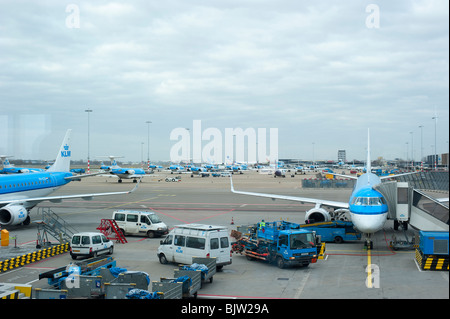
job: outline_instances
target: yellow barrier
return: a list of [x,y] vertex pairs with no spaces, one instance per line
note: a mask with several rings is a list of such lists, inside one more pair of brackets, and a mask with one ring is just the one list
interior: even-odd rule
[[64,253],[69,250],[69,244],[65,243],[45,249],[37,251],[23,255],[13,258],[2,261],[0,261],[0,273],[17,268],[21,267],[25,265],[39,261],[44,259],[50,257]]
[[2,247],[7,246],[9,246],[9,233],[6,229],[2,229],[4,230],[1,230],[0,241],[1,241],[1,245]]
[[416,249],[416,260],[421,270],[435,270],[448,271],[449,269],[449,258],[448,256],[444,257],[429,255],[423,255],[419,249]]

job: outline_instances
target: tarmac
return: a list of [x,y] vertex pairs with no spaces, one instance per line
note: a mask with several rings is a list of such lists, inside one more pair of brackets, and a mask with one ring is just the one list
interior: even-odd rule
[[[374,249],[370,251],[364,249],[363,241],[347,242],[341,244],[327,243],[325,259],[307,267],[280,269],[274,265],[248,260],[243,256],[233,254],[233,262],[215,275],[213,283],[204,284],[198,295],[198,299],[253,299],[257,300],[280,299],[449,299],[449,271],[421,271],[416,264],[413,250],[392,250],[388,244],[393,238],[403,236],[402,231],[393,231],[393,221],[386,221],[385,228],[374,235]],[[164,182],[165,177],[172,174],[165,172],[157,172],[144,178],[135,192],[127,195],[101,197],[88,201],[80,199],[69,200],[59,203],[41,202],[38,207],[48,207],[79,231],[95,231],[103,218],[111,218],[113,211],[119,209],[155,211],[169,227],[186,223],[200,223],[227,226],[230,231],[240,225],[255,224],[261,220],[270,221],[281,219],[299,223],[304,223],[305,212],[314,206],[307,204],[241,195],[231,193],[229,177],[192,177],[188,174],[181,174],[181,182]],[[280,178],[254,172],[233,175],[234,188],[240,190],[347,201],[352,189],[302,189],[301,179],[315,176],[296,175],[292,177]],[[128,244],[115,243],[114,256],[118,267],[149,273],[151,281],[158,281],[162,277],[170,277],[177,265],[163,265],[159,263],[156,253],[161,238],[150,238],[127,235]],[[67,265],[72,261],[68,252],[33,263],[0,274],[0,282],[29,284],[36,288],[48,288],[47,280],[38,280],[39,273]],[[84,179],[80,182],[72,182],[53,194],[92,193],[131,190],[135,185],[130,179],[119,183],[113,177],[97,176]],[[6,227],[12,237],[16,237],[17,243],[10,242],[10,247],[0,247],[0,261],[18,253],[36,250],[37,226],[33,221],[39,219],[34,208],[31,213],[32,223],[27,226],[16,226]],[[368,264],[373,275],[368,285]],[[407,236],[415,236],[415,231],[410,229]]]

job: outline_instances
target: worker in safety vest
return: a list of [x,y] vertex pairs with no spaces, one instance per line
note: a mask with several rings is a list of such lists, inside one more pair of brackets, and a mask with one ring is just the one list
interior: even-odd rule
[[263,229],[265,226],[265,222],[263,219],[262,222],[259,223],[260,229]]

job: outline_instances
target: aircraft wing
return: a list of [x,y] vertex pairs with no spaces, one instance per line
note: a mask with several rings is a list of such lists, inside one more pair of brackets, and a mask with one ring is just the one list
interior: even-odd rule
[[92,200],[93,197],[104,196],[116,195],[129,194],[133,192],[137,189],[139,184],[141,180],[139,180],[135,187],[131,191],[115,192],[100,193],[80,194],[71,195],[51,196],[43,197],[27,198],[11,200],[4,200],[0,201],[0,206],[12,204],[34,203],[36,204],[43,201],[50,201],[56,203],[58,203],[66,199],[81,198],[85,200]]
[[103,174],[103,172],[95,172],[97,173],[84,174],[69,176],[68,176],[63,179],[70,180],[78,180],[82,178],[97,176],[101,174]]
[[277,199],[296,201],[303,203],[310,203],[318,205],[331,207],[336,208],[349,208],[348,202],[341,202],[310,198],[291,196],[273,194],[259,193],[252,192],[236,191],[233,186],[232,178],[230,176],[231,188],[231,192],[233,193],[245,195],[255,196],[268,198]]
[[421,173],[419,172],[410,172],[406,173],[398,174],[394,175],[380,176],[381,181],[382,180],[384,179],[395,178],[401,176],[414,174]]

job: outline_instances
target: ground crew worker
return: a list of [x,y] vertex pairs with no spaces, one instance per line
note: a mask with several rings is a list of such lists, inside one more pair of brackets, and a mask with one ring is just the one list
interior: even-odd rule
[[260,227],[261,230],[264,226],[265,228],[265,222],[263,219],[261,223],[260,221],[260,225],[259,223]]

